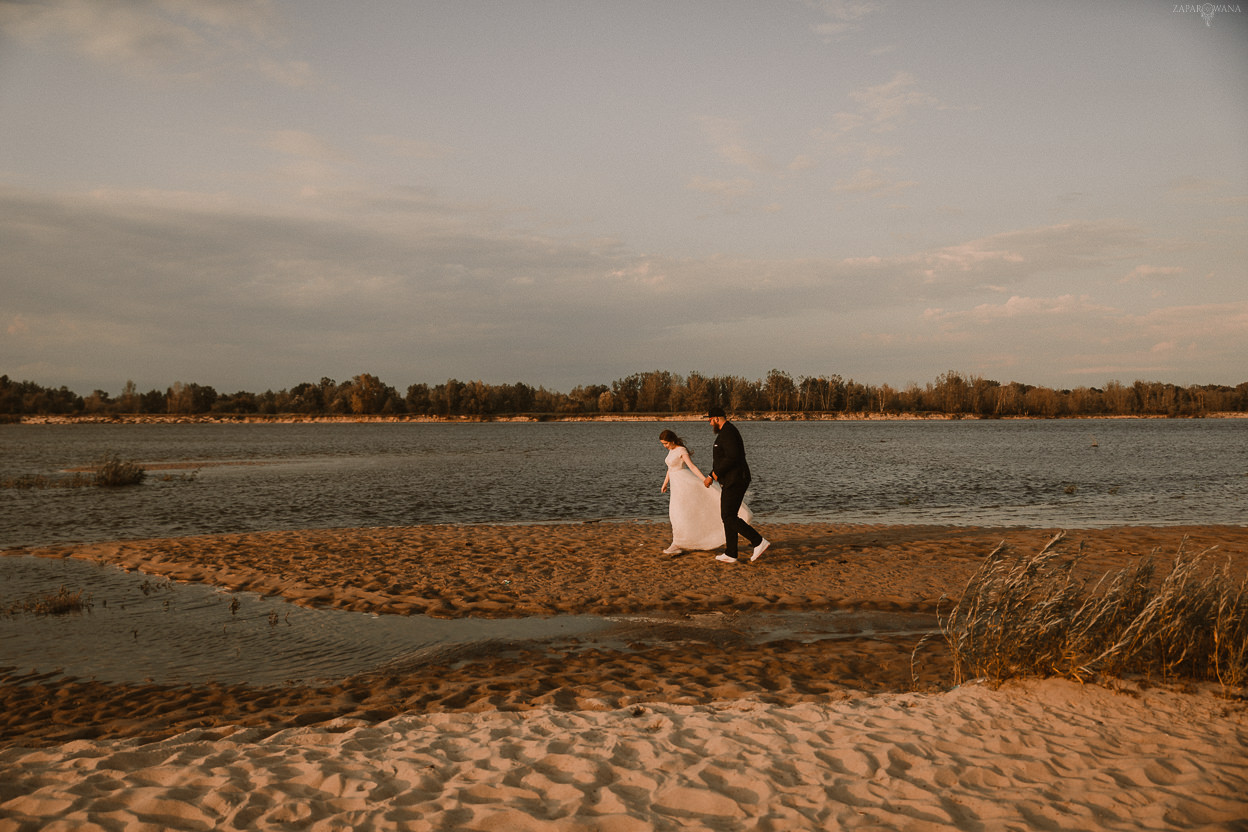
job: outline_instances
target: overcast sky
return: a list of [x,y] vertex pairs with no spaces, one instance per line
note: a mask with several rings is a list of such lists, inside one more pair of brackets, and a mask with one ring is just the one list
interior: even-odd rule
[[144,390],[182,381],[255,392],[368,372],[397,387],[449,379],[522,382],[562,391],[653,369],[762,378],[771,369],[902,386],[954,371],[1059,388],[1143,380],[1236,384],[1248,377],[1248,12],[1224,5],[1207,22],[1194,6],[1159,0],[904,3],[899,0],[358,0],[0,0],[0,373],[46,385],[118,393],[129,378]]

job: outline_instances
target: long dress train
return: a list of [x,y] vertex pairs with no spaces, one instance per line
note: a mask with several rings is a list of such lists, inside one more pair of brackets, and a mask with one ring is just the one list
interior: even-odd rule
[[[705,487],[702,480],[689,467],[689,453],[686,448],[679,446],[669,451],[665,461],[668,468],[668,480],[670,492],[669,514],[673,537],[672,543],[677,548],[691,550],[711,550],[725,546],[724,526],[720,514],[720,484],[714,481],[710,488]],[[737,515],[749,523],[754,515],[744,503]]]

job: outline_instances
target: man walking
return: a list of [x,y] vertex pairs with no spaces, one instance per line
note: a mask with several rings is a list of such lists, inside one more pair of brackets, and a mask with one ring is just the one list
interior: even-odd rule
[[714,481],[718,481],[722,489],[720,501],[721,516],[725,529],[726,551],[715,559],[726,563],[737,563],[738,535],[744,536],[754,546],[750,561],[756,561],[771,544],[762,535],[737,515],[751,481],[751,474],[746,459],[743,440],[737,428],[728,420],[722,407],[714,406],[708,410],[708,420],[716,434],[713,450],[712,474],[704,479],[704,484],[708,489]]

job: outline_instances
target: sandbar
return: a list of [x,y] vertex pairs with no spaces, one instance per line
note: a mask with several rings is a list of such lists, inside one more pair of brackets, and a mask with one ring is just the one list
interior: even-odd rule
[[[949,660],[938,639],[865,638],[806,644],[794,640],[752,647],[733,640],[636,644],[628,651],[461,653],[407,670],[395,667],[320,687],[113,685],[3,669],[0,679],[0,830],[162,828],[547,829],[570,830],[713,829],[1247,829],[1248,715],[1243,698],[1207,685],[1160,685],[1148,680],[1109,680],[1087,685],[1056,679],[949,687]],[[1000,544],[1036,551],[1059,530],[817,524],[759,525],[775,545],[755,564],[719,565],[707,551],[664,556],[667,527],[653,522],[303,530],[29,548],[3,553],[95,560],[170,578],[282,596],[297,603],[379,613],[498,617],[593,612],[725,613],[777,609],[851,609],[935,612],[956,597],[986,556]],[[1067,530],[1066,546],[1084,548],[1079,570],[1092,577],[1155,556],[1208,550],[1242,575],[1248,568],[1248,528],[1195,526]]]

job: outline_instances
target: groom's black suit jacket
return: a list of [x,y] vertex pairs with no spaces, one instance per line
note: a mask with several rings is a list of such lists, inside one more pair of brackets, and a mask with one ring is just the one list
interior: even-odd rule
[[738,487],[748,487],[752,476],[746,460],[744,443],[735,425],[727,421],[717,435],[713,448],[713,460],[712,469],[718,482],[725,488]]

